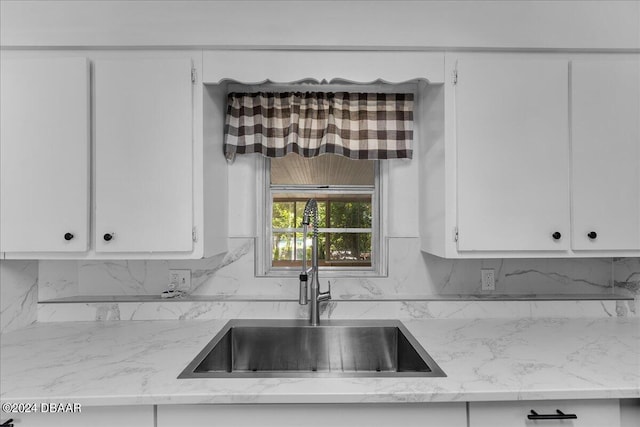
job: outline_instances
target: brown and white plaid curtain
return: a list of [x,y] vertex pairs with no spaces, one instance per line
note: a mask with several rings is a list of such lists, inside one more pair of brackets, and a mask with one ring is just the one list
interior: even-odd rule
[[373,159],[412,158],[413,120],[413,94],[377,93],[352,93],[298,92],[270,93],[261,92],[257,93],[230,93],[228,97],[226,121],[225,152],[227,159],[232,160],[236,154],[259,153],[268,157],[282,157],[290,153],[296,153],[304,157],[313,157],[328,153],[338,154],[353,159]]

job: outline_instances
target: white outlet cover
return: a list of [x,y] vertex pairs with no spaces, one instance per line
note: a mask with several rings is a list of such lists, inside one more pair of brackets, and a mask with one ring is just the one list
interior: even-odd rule
[[173,285],[174,290],[189,291],[191,287],[191,270],[183,269],[169,269],[169,284]]
[[482,291],[491,291],[495,290],[495,269],[481,269],[481,275]]

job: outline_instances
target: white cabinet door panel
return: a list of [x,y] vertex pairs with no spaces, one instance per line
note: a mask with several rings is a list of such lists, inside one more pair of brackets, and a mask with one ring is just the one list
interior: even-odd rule
[[[593,60],[577,60],[572,62],[572,145],[572,245],[574,250],[640,250],[640,65],[638,61],[626,60],[597,61]],[[596,233],[594,238],[588,237],[591,232]]]
[[[458,80],[455,88],[457,159],[457,216],[459,236],[458,247],[459,251],[506,251],[533,250],[548,251],[569,249],[569,161],[568,86],[568,61],[558,59],[520,58],[465,58],[458,62]],[[551,238],[556,231],[562,235],[560,239]]]
[[[173,59],[95,60],[95,206],[96,252],[176,252],[192,250],[193,204],[192,168],[193,102],[190,59],[179,58]],[[104,239],[105,234],[113,234],[110,242]]]
[[1,65],[0,109],[1,173],[0,252],[79,252],[87,250],[89,241],[89,64],[86,58],[3,59]]

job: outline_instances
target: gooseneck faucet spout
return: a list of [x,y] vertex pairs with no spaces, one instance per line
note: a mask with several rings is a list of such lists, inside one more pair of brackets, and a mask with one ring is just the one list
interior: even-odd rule
[[[303,241],[302,270],[300,277],[300,285],[299,304],[306,305],[309,300],[309,289],[311,302],[310,309],[310,324],[316,327],[319,323],[319,302],[331,300],[331,290],[329,281],[329,288],[327,292],[320,292],[319,286],[318,267],[318,208],[316,199],[309,199],[306,204],[304,210],[302,223],[303,227],[302,237]],[[306,240],[309,226],[311,222],[311,218],[313,218],[312,251],[311,262],[311,266],[307,269],[306,248]]]

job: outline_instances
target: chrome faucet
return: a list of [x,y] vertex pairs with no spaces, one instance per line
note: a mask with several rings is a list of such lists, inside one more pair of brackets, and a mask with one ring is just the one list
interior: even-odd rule
[[[307,305],[309,301],[309,288],[311,301],[310,312],[310,324],[316,327],[319,323],[319,302],[331,300],[331,287],[329,281],[329,288],[327,292],[320,292],[319,286],[318,269],[318,212],[317,201],[314,199],[309,199],[305,205],[302,222],[303,226],[303,231],[302,235],[303,243],[302,270],[300,274],[300,284],[299,305]],[[312,247],[311,266],[307,269],[306,248],[306,239],[311,219],[313,215],[313,224]],[[307,285],[310,277],[310,286]]]

